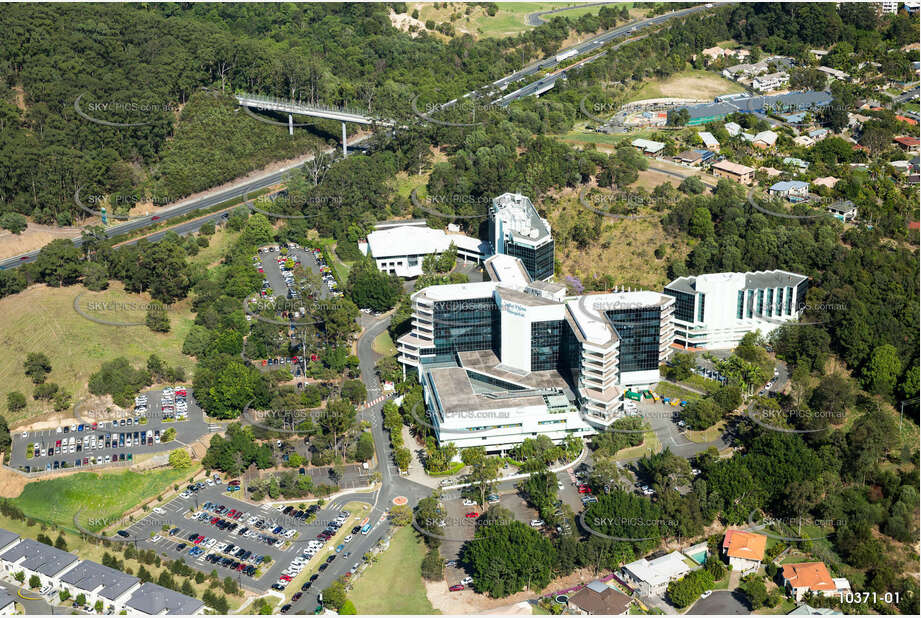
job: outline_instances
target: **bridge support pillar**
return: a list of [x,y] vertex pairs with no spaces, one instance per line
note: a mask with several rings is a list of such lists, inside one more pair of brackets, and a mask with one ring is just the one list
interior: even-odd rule
[[347,157],[347,140],[346,123],[342,121],[342,143],[343,157]]
[[289,135],[293,136],[294,131],[293,120],[293,116],[292,114],[288,114],[288,121]]

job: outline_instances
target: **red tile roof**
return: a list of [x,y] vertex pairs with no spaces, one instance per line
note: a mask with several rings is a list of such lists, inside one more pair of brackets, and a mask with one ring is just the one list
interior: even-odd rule
[[812,563],[806,563],[786,564],[783,568],[783,577],[793,588],[807,588],[812,591],[832,591],[836,590],[835,584],[825,564],[821,562],[814,562]]
[[739,530],[735,530],[729,529],[726,533],[723,543],[729,557],[760,561],[764,558],[767,537],[762,535]]

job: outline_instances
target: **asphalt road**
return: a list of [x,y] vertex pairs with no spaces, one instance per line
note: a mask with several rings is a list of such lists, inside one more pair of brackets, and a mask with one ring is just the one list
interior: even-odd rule
[[742,593],[738,591],[716,590],[706,599],[700,599],[684,614],[689,615],[707,615],[711,616],[722,615],[749,615],[751,611]]
[[[17,603],[23,607],[25,615],[50,615],[54,613],[54,607],[39,595],[38,591],[20,587],[4,581],[0,581],[0,587],[9,593],[14,598]],[[59,614],[63,608],[58,607]],[[69,608],[65,611],[69,612]]]

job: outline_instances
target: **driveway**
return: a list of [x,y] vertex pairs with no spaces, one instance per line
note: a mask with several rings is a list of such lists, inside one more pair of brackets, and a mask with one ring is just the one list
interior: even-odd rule
[[685,615],[747,615],[751,613],[747,601],[742,593],[738,591],[731,592],[724,590],[716,590],[706,599],[699,599]]

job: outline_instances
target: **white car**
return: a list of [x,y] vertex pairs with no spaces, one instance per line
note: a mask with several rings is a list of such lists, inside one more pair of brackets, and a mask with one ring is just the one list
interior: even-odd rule
[[191,497],[191,493],[187,491],[184,491],[179,494],[181,498],[186,499],[187,499]]
[[21,435],[22,438],[24,439],[28,437],[28,433],[27,431],[23,431]]
[[700,597],[701,599],[705,599],[709,597],[712,593],[714,591],[710,590],[706,590],[708,591],[703,592]]
[[290,529],[285,532],[283,536],[289,539],[293,537],[297,532],[296,530]]
[[154,536],[150,538],[150,542],[155,543],[162,539],[163,538],[159,535],[154,535]]
[[159,507],[156,507],[152,509],[154,513],[161,514],[165,514],[166,512],[163,508]]
[[533,519],[535,520],[531,520],[530,525],[531,527],[535,527],[535,528],[544,526],[545,522],[543,520],[539,519]]
[[352,541],[353,539],[353,534],[352,536],[351,534],[346,536],[343,542],[346,543],[348,543]]
[[465,577],[460,581],[461,585],[467,586],[473,583],[473,578],[469,576]]
[[477,503],[475,501],[465,498],[463,501],[463,505],[466,506],[476,506]]

